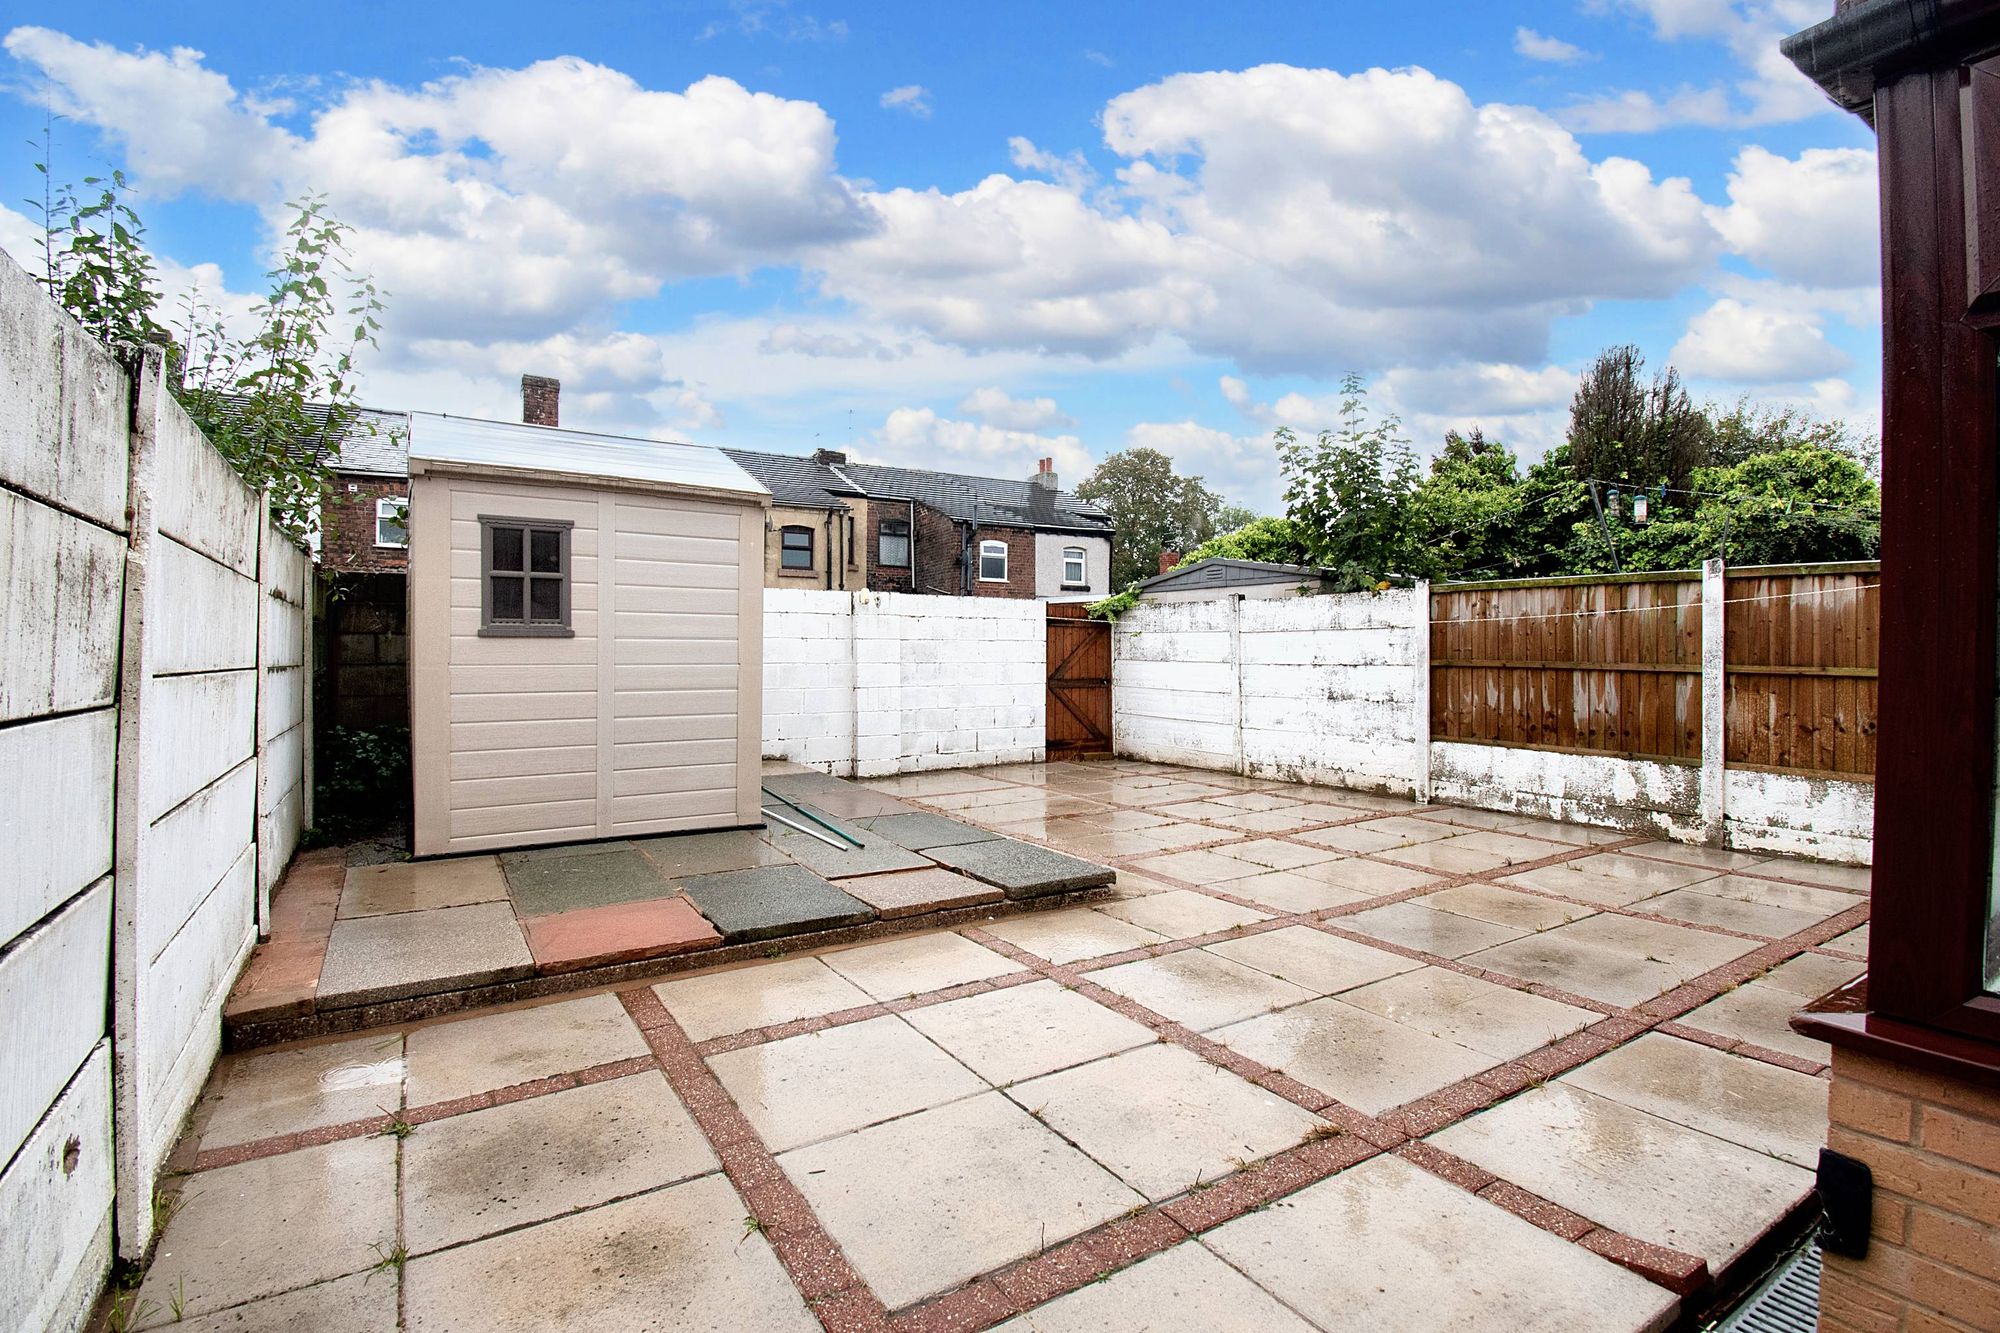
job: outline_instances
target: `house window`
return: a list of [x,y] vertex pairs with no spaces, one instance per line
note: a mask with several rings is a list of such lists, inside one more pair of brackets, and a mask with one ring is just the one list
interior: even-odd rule
[[814,567],[813,544],[813,530],[807,527],[790,526],[781,529],[780,565],[782,570],[795,571],[811,571]]
[[482,635],[493,637],[570,637],[571,524],[567,521],[505,518],[482,516]]
[[1062,582],[1065,587],[1087,587],[1086,554],[1083,547],[1066,547],[1063,551],[1063,575]]
[[375,545],[379,547],[407,549],[408,544],[407,518],[408,512],[408,499],[401,497],[378,498],[375,508]]
[[908,567],[910,559],[910,525],[908,519],[884,519],[879,523],[877,564],[883,566]]
[[1005,542],[988,540],[980,543],[979,564],[979,577],[981,581],[1005,582],[1008,577],[1008,547]]

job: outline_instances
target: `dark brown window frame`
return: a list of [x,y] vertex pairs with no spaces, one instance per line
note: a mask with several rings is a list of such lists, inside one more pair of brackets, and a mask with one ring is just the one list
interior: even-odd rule
[[[815,539],[814,531],[810,526],[792,524],[783,526],[779,530],[779,569],[782,574],[811,574],[816,570]],[[795,549],[786,544],[786,539],[794,534],[802,535],[805,540],[804,552],[807,562],[802,566],[788,563],[787,556]]]
[[[876,564],[884,568],[907,569],[910,565],[912,526],[908,518],[884,518],[878,521],[877,535]],[[891,561],[882,557],[882,542],[892,537],[899,538],[903,541],[903,560]],[[890,532],[891,527],[901,528],[899,532]]]
[[[572,521],[497,515],[481,515],[480,562],[481,608],[480,637],[559,638],[575,637],[572,625],[572,586],[573,582]],[[523,531],[522,550],[522,620],[496,621],[493,611],[493,578],[514,576],[517,571],[496,571],[493,567],[493,532],[502,528],[518,528]],[[537,578],[552,579],[558,580],[560,614],[557,620],[535,620],[527,618],[532,605],[531,583]],[[532,534],[537,531],[554,532],[559,535],[558,569],[555,575],[537,574],[526,567],[532,564]]]

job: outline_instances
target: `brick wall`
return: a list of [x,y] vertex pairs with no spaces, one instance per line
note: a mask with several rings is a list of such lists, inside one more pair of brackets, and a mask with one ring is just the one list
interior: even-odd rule
[[[972,594],[979,597],[1032,598],[1036,596],[1036,546],[1033,532],[1028,530],[997,528],[981,528],[976,532],[970,554],[974,564]],[[999,583],[982,581],[978,576],[979,543],[996,540],[1005,542],[1009,549],[1007,581]]]
[[960,559],[961,530],[957,524],[939,511],[918,504],[916,508],[917,521],[914,536],[918,594],[962,595],[963,575]]
[[2000,1125],[2000,1090],[1934,1075],[1864,1055],[1835,1050],[1829,1112],[1829,1147],[1868,1163],[1875,1182],[1874,1228],[1868,1257],[1860,1262],[1827,1254],[1822,1285],[1820,1329],[1825,1333],[1960,1333],[2000,1329]]
[[409,491],[408,479],[349,476],[336,476],[333,489],[323,504],[321,522],[321,567],[330,572],[367,572],[404,569],[407,564],[407,549],[376,546],[376,501],[385,498],[407,499]]
[[333,725],[368,728],[384,725],[407,725],[409,718],[408,681],[407,580],[403,574],[378,573],[341,578],[326,605],[326,714]]

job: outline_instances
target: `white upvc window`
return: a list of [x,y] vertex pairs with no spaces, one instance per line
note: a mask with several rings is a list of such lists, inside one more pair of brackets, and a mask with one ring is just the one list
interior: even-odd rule
[[979,556],[979,577],[980,581],[1005,582],[1008,578],[1008,546],[1004,541],[981,541]]
[[375,546],[385,548],[408,549],[408,500],[404,498],[388,497],[376,500],[375,519]]
[[1066,547],[1063,551],[1062,583],[1066,587],[1082,587],[1088,584],[1085,549],[1080,547]]

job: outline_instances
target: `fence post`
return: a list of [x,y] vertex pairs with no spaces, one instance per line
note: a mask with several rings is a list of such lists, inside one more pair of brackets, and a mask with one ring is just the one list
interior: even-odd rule
[[1412,656],[1414,673],[1413,738],[1416,749],[1414,795],[1420,803],[1429,804],[1432,797],[1431,761],[1431,681],[1430,584],[1428,580],[1419,580],[1413,587],[1414,609],[1412,629]]
[[1699,817],[1706,843],[1720,846],[1725,840],[1726,764],[1726,583],[1724,562],[1718,558],[1704,561],[1702,576],[1703,627]]
[[1238,593],[1230,598],[1232,613],[1230,620],[1229,657],[1232,671],[1233,691],[1233,746],[1236,762],[1236,773],[1247,776],[1248,766],[1244,730],[1244,670],[1241,625],[1244,594]]

